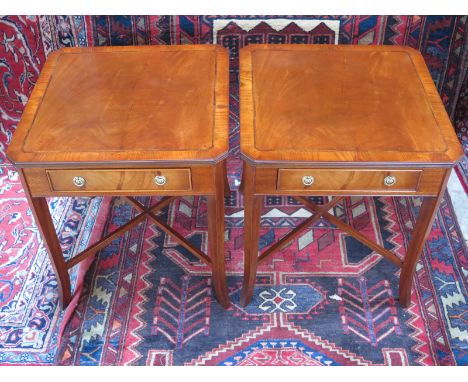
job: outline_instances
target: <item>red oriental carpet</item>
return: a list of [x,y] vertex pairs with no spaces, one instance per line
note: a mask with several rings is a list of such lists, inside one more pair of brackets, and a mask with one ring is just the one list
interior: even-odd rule
[[[253,302],[244,309],[237,302],[242,278],[242,195],[237,192],[242,168],[238,158],[239,134],[238,51],[244,44],[256,43],[401,44],[420,49],[462,144],[468,153],[467,16],[72,16],[0,16],[0,236],[0,364],[131,365],[468,365],[468,252],[457,222],[449,193],[444,199],[418,267],[411,307],[403,310],[397,302],[398,269],[323,219],[261,266]],[[85,277],[86,264],[72,273],[77,308],[59,312],[55,279],[16,173],[4,153],[47,56],[53,51],[68,46],[163,44],[217,43],[230,50],[230,144],[229,171],[232,193],[226,200],[226,255],[230,293],[235,304],[225,311],[213,300],[209,270],[151,224],[142,224],[100,252]],[[403,257],[421,201],[417,198],[352,198],[335,207],[333,213],[398,255]],[[65,256],[70,257],[98,238],[100,234],[125,223],[135,212],[120,199],[50,199],[50,207]],[[195,197],[178,199],[161,212],[163,218],[203,250],[207,250],[206,199]],[[266,248],[309,214],[291,198],[271,196],[264,199],[261,247]],[[467,187],[468,163],[466,159],[456,169],[463,185]]]
[[[418,268],[410,309],[402,309],[397,302],[398,268],[328,223],[322,220],[260,267],[253,300],[245,309],[238,304],[242,278],[242,199],[236,191],[226,201],[226,253],[230,295],[234,305],[224,311],[212,297],[210,270],[170,238],[149,223],[141,225],[100,253],[85,281],[86,289],[61,341],[58,362],[64,365],[455,365],[468,364],[466,286],[467,250],[458,230],[449,197],[444,199]],[[420,203],[418,198],[371,198],[350,197],[334,209],[334,214],[403,257]],[[179,198],[161,213],[164,219],[201,248],[207,248],[206,204],[204,198]],[[288,197],[266,197],[262,218],[261,247],[266,248],[308,215],[303,208]],[[114,229],[135,214],[121,199],[114,199],[106,229]],[[320,204],[324,198],[315,198]],[[150,198],[142,198],[147,204]]]
[[[0,364],[53,364],[56,355],[59,330],[64,319],[72,313],[81,289],[85,270],[89,263],[74,268],[71,273],[72,287],[76,297],[68,309],[63,313],[59,306],[57,294],[57,281],[33,218],[17,172],[11,165],[0,165]],[[51,198],[48,202],[65,258],[69,258],[78,251],[82,250],[99,238],[105,223],[110,200],[99,198]]]

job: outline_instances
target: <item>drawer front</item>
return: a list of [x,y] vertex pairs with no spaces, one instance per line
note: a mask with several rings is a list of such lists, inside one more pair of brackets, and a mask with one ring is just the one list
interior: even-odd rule
[[161,190],[166,191],[188,191],[192,189],[191,176],[191,172],[189,168],[180,168],[174,169],[165,168],[161,169],[118,169],[114,170],[110,169],[100,170],[88,169],[82,170],[78,169],[68,170],[45,170],[49,181],[51,191],[64,192],[87,192],[94,191],[105,192],[120,191],[137,192]]
[[395,170],[387,169],[383,170],[355,169],[344,170],[338,169],[279,169],[277,179],[277,190],[286,191],[335,191],[339,190],[360,191],[384,191],[388,192],[397,191],[417,191],[422,170]]

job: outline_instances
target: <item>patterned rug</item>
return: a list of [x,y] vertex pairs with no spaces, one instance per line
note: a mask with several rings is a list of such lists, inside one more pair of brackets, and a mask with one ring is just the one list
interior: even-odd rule
[[[12,166],[0,165],[0,364],[49,364],[54,362],[60,325],[64,317],[71,314],[72,309],[62,312],[58,302],[56,279],[25,196],[18,174]],[[69,258],[75,251],[85,249],[90,242],[97,240],[103,228],[110,200],[99,198],[54,198],[49,200],[49,205],[53,219],[65,257]],[[73,290],[79,293],[87,263],[83,266],[73,268],[71,275]]]
[[[64,365],[459,365],[468,364],[467,286],[468,252],[458,230],[449,197],[444,199],[418,268],[410,309],[402,309],[397,302],[398,268],[322,219],[270,260],[261,265],[252,302],[245,309],[238,304],[242,279],[242,225],[242,197],[235,191],[226,202],[226,254],[230,295],[234,303],[230,309],[224,311],[213,298],[209,269],[150,223],[141,225],[101,252],[87,276],[83,295],[61,341],[58,362]],[[417,198],[371,198],[351,197],[334,209],[334,214],[400,256],[404,254],[421,200]],[[179,198],[161,213],[163,218],[203,250],[207,248],[207,225],[206,202],[203,197]],[[260,245],[264,250],[309,214],[290,197],[265,197]],[[135,214],[121,199],[115,198],[106,230],[114,229]],[[314,198],[320,204],[327,198]],[[150,198],[141,198],[147,205]]]
[[[421,51],[461,141],[468,153],[467,16],[1,16],[0,25],[0,219],[0,364],[223,364],[466,364],[468,339],[466,278],[468,273],[466,246],[460,234],[449,196],[445,199],[419,267],[413,304],[409,310],[401,310],[395,300],[398,276],[396,269],[322,220],[261,268],[254,301],[247,309],[235,305],[227,312],[212,301],[208,270],[151,225],[142,225],[101,252],[83,282],[85,266],[71,275],[78,295],[84,289],[77,311],[72,315],[58,351],[57,339],[72,310],[61,315],[57,310],[56,284],[15,171],[3,155],[46,58],[52,51],[68,46],[218,43],[230,49],[231,96],[229,170],[232,190],[236,190],[240,179],[239,142],[238,51],[248,43],[407,44]],[[401,255],[409,236],[420,200],[379,198],[366,200],[352,198],[336,208],[334,213]],[[124,223],[133,212],[117,198],[106,221],[110,199],[51,199],[50,204],[62,245],[68,257],[97,238],[105,224],[106,231]],[[242,265],[242,199],[235,191],[227,202],[227,257],[232,300],[238,300]],[[191,238],[195,244],[206,249],[206,208],[204,198],[183,198],[162,212],[168,221]],[[265,248],[308,214],[290,198],[269,197],[265,199],[261,248]],[[467,159],[456,168],[462,182],[467,187]]]

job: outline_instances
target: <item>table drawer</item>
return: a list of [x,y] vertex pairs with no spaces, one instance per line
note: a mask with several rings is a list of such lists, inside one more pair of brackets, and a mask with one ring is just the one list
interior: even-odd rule
[[85,192],[96,191],[102,192],[123,191],[135,192],[162,190],[167,191],[188,191],[192,189],[190,168],[179,168],[173,169],[167,168],[157,169],[93,169],[45,170],[49,181],[51,191],[64,192],[70,191],[74,192],[81,191]]
[[354,191],[417,191],[422,170],[360,169],[279,169],[277,179],[277,190],[286,191],[308,191],[306,190],[329,191],[345,190]]

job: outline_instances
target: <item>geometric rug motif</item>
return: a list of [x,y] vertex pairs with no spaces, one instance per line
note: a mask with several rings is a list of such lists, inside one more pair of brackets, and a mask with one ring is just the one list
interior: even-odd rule
[[[63,317],[57,294],[57,281],[33,218],[16,170],[11,166],[1,165],[0,170],[0,343],[0,364],[46,364],[54,361],[58,338],[58,330]],[[48,203],[64,256],[68,258],[77,250],[84,248],[91,241],[95,241],[104,217],[99,213],[104,209],[101,198],[51,198]],[[71,284],[74,291],[80,277],[79,267],[75,267],[71,272]]]
[[370,362],[356,354],[345,350],[312,333],[285,321],[281,314],[274,316],[271,322],[265,324],[235,340],[225,343],[212,351],[193,360],[185,365],[254,366],[361,366],[367,365],[403,366],[409,364],[405,349],[400,348],[386,349],[381,350],[382,363],[378,364]]
[[[235,248],[242,231],[237,223],[231,224],[228,217],[226,231],[228,283],[232,305],[227,311],[221,308],[212,295],[210,270],[150,223],[139,226],[101,252],[86,279],[88,289],[84,293],[62,339],[57,361],[64,365],[377,365],[406,365],[467,364],[468,328],[464,319],[466,312],[466,276],[462,277],[468,251],[457,230],[448,196],[444,200],[418,267],[414,290],[409,309],[403,309],[398,303],[399,270],[391,262],[381,260],[368,268],[364,259],[373,255],[371,251],[356,244],[336,247],[344,260],[340,267],[353,262],[359,271],[351,274],[334,269],[329,273],[304,261],[304,252],[311,257],[319,256],[316,234],[313,242],[299,251],[300,236],[291,244],[298,256],[284,257],[285,248],[260,265],[252,302],[246,307],[240,306],[239,299],[242,282],[242,247]],[[374,232],[386,248],[404,253],[421,202],[420,198],[400,198],[370,197],[357,214],[355,208],[363,201],[347,198],[338,207],[342,219]],[[159,213],[160,217],[171,223],[184,235],[184,229],[193,232],[192,243],[201,248],[207,247],[206,220],[202,217],[207,205],[204,197],[178,199]],[[271,217],[266,197],[262,212],[262,237],[273,231],[272,240],[278,240],[288,229],[270,227],[272,220],[291,216],[301,208],[289,206],[287,200],[278,201],[282,211],[279,217]],[[110,214],[108,229],[112,229],[134,215],[133,210],[116,198]],[[235,216],[241,205],[226,207],[226,216]],[[310,230],[322,232],[321,222]],[[190,221],[178,217],[180,213],[192,217]],[[358,219],[365,212],[369,217],[362,221]],[[180,205],[191,205],[191,213],[185,208]],[[148,206],[151,198],[141,198]]]

